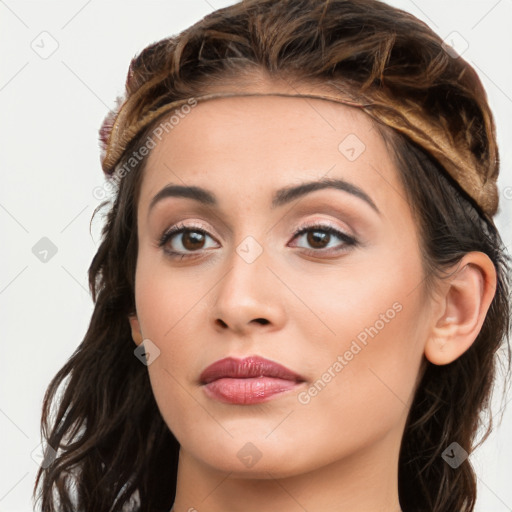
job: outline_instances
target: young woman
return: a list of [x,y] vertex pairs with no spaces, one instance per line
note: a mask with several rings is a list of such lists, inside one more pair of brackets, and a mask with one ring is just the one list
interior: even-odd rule
[[43,409],[43,435],[58,457],[37,475],[43,511],[234,511],[468,512],[474,509],[477,480],[469,460],[493,385],[498,349],[509,340],[509,262],[493,220],[499,204],[496,183],[499,165],[493,117],[476,72],[424,24],[411,15],[374,0],[248,0],[214,12],[177,36],[152,44],[131,62],[125,96],[101,128],[103,170],[116,189],[100,245],[88,272],[95,308],[85,339],[48,387]]

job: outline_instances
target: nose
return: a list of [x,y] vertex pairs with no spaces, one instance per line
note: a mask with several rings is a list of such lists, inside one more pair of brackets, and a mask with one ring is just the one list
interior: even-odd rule
[[234,251],[227,262],[228,269],[215,288],[214,299],[211,315],[216,330],[231,330],[240,335],[249,334],[254,330],[264,329],[270,331],[282,328],[285,321],[285,300],[282,282],[277,278],[275,269],[269,268],[269,259],[264,251],[253,261],[246,258],[243,252]]

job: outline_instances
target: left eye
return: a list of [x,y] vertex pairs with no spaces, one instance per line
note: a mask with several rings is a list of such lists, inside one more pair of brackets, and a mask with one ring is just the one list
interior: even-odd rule
[[352,246],[357,244],[355,238],[328,225],[319,225],[317,226],[310,226],[302,228],[296,232],[294,238],[305,238],[306,242],[314,249],[320,250],[323,249],[330,249],[329,244],[332,240],[333,237],[343,242],[337,244],[341,249],[345,246]]

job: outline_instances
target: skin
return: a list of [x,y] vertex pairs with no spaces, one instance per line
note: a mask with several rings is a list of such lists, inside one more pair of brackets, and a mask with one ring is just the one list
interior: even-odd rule
[[[136,272],[136,315],[129,317],[135,344],[148,338],[161,352],[148,366],[150,380],[162,417],[181,445],[175,511],[219,512],[224,511],[400,511],[397,478],[399,449],[408,412],[423,363],[448,364],[467,350],[480,330],[496,286],[494,266],[483,253],[467,253],[450,278],[439,283],[433,296],[426,295],[418,231],[391,156],[369,117],[358,110],[326,100],[273,97],[233,97],[201,102],[161,140],[147,157],[138,206],[139,251]],[[307,379],[298,389],[284,393],[263,404],[230,405],[209,398],[197,381],[201,372],[211,363],[228,356],[241,357],[259,355],[280,363]],[[269,207],[275,190],[322,178],[340,178],[362,189],[378,207],[378,214],[367,202],[346,191],[329,188],[315,191],[273,210]],[[203,186],[216,196],[219,206],[203,205],[191,198],[167,197],[149,210],[151,199],[167,184]],[[157,245],[162,233],[178,223],[208,231],[201,245],[191,245],[181,232],[165,245],[190,257],[173,259]],[[348,245],[341,239],[314,228],[310,232],[326,236],[325,247],[312,245],[307,233],[294,237],[296,229],[319,222],[356,238],[357,245]],[[338,372],[332,367],[366,328],[383,325]],[[351,133],[366,146],[352,162],[337,147]],[[250,264],[238,254],[236,248],[259,247],[261,254]],[[285,84],[268,82],[252,87],[256,90],[295,92]],[[331,380],[313,397],[307,391],[331,368]],[[249,468],[237,454],[244,448],[260,459]],[[245,246],[249,235],[257,244]]]

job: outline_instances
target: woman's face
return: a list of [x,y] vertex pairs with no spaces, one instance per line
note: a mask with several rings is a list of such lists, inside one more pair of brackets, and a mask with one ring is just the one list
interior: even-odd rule
[[[404,425],[420,369],[428,328],[428,307],[423,294],[423,275],[417,229],[392,160],[380,135],[366,115],[358,110],[326,100],[263,96],[215,99],[199,103],[164,135],[147,158],[138,207],[139,246],[136,273],[136,318],[131,319],[133,330],[139,329],[151,356],[148,367],[152,388],[163,418],[181,445],[181,456],[212,468],[255,476],[291,476],[333,463],[378,453],[391,466],[396,463]],[[258,356],[286,367],[291,373],[279,373],[271,364],[236,366],[236,360],[202,380],[204,369],[224,358],[241,359]],[[165,236],[172,229],[184,230]]]

